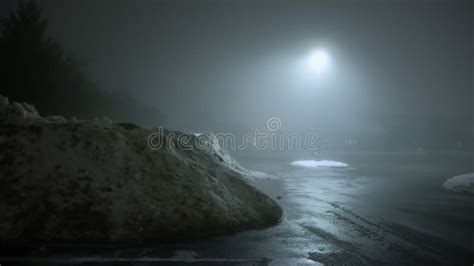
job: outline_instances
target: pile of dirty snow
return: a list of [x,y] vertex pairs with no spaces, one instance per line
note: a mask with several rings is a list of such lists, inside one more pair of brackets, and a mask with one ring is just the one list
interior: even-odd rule
[[[87,120],[64,119],[58,116],[41,118],[31,104],[9,103],[8,99],[0,96],[0,210],[0,242],[22,244],[53,242],[99,242],[112,243],[163,239],[169,237],[187,237],[227,232],[247,228],[252,228],[270,225],[279,221],[282,211],[276,202],[249,184],[248,178],[242,173],[248,173],[216,145],[212,134],[207,134],[209,145],[183,149],[175,138],[167,138],[171,135],[187,135],[183,133],[164,130],[158,136],[166,145],[157,149],[150,149],[147,142],[152,130],[145,129],[130,123],[116,122],[106,118]],[[187,134],[191,143],[198,136]]]
[[467,192],[474,193],[474,173],[469,173],[467,174],[459,175],[448,179],[443,185],[446,189],[458,192]]

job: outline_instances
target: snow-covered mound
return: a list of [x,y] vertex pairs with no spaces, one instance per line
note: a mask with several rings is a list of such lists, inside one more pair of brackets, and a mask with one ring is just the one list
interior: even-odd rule
[[474,173],[469,173],[467,174],[459,175],[448,179],[443,185],[445,188],[453,191],[460,192],[467,192],[474,193]]
[[293,161],[290,165],[312,168],[328,167],[339,168],[343,168],[349,166],[345,163],[339,162],[338,161],[324,160],[314,161],[316,160],[301,160],[297,161]]
[[[243,174],[245,170],[213,142],[212,134],[208,134],[209,144],[206,149],[195,146],[191,149],[184,149],[172,138],[167,138],[169,134],[185,134],[165,130],[158,136],[169,144],[156,150],[148,148],[147,140],[152,131],[128,123],[112,121],[106,118],[91,120],[67,120],[59,116],[44,118],[40,117],[34,108],[28,104],[9,103],[8,99],[0,96],[0,210],[0,241],[4,243],[69,242],[79,241],[92,242],[112,242],[153,240],[179,236],[185,237],[226,232],[240,229],[266,226],[279,221],[282,211],[276,202],[249,184],[248,180]],[[191,141],[198,136],[188,134]]]

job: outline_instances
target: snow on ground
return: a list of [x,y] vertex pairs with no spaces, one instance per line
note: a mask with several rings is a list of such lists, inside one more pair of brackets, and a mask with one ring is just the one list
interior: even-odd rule
[[311,168],[331,167],[334,168],[343,168],[349,166],[345,163],[336,161],[328,160],[317,160],[319,161],[313,160],[300,160],[298,161],[293,161],[290,165],[297,166]]
[[117,243],[122,242],[152,240],[176,236],[183,237],[220,233],[269,225],[279,221],[282,211],[276,202],[252,186],[247,176],[252,173],[242,167],[219,147],[212,133],[205,133],[209,144],[202,147],[182,148],[175,137],[167,138],[171,135],[188,135],[191,143],[195,143],[196,135],[165,130],[158,135],[167,145],[158,149],[150,149],[147,144],[148,136],[155,132],[130,123],[113,121],[105,117],[92,120],[68,120],[58,116],[42,118],[30,104],[9,103],[8,98],[0,97],[0,195],[0,241],[20,244],[52,241],[57,242],[80,241]]
[[467,192],[474,193],[474,173],[466,173],[468,174],[459,175],[448,179],[443,185],[446,189],[458,192]]
[[260,171],[256,171],[252,170],[253,171],[249,171],[251,177],[256,178],[274,178],[276,177],[272,175],[265,172]]

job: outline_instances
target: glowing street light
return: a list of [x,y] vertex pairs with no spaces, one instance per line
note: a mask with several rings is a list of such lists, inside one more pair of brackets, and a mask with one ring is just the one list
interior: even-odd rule
[[311,54],[310,59],[310,64],[312,68],[313,69],[318,73],[327,68],[329,64],[329,56],[325,51],[321,50],[317,50]]
[[304,86],[309,85],[314,87],[315,83],[319,88],[321,85],[321,83],[326,83],[326,81],[330,80],[333,73],[334,64],[335,60],[333,61],[328,51],[324,49],[319,48],[319,49],[310,50],[297,59],[296,63],[291,69],[297,82],[302,82],[298,85]]

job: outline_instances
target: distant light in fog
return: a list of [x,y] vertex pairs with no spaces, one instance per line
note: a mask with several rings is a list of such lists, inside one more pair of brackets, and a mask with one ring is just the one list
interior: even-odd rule
[[328,83],[332,78],[336,69],[336,61],[331,54],[328,49],[317,48],[308,50],[295,60],[295,65],[291,67],[294,74],[295,80],[297,82],[301,82],[297,85],[301,88],[309,86],[313,89],[318,88],[318,90],[322,90],[322,88],[328,86],[322,85]]
[[311,66],[315,71],[319,73],[329,65],[329,56],[325,51],[321,50],[317,50],[311,55],[310,62]]

